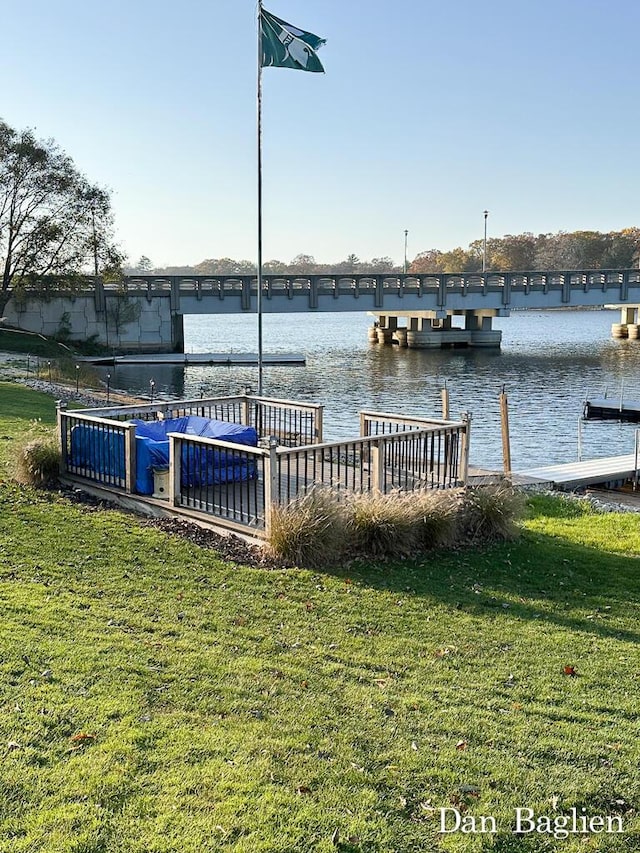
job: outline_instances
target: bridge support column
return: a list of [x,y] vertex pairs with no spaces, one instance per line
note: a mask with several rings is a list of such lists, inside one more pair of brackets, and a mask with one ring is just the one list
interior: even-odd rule
[[393,316],[381,315],[378,320],[377,335],[378,343],[391,344],[393,339],[393,335],[397,328],[398,324],[397,317]]
[[175,313],[171,315],[171,348],[172,352],[184,353],[184,328],[183,315]]
[[395,339],[400,347],[408,347],[407,338],[408,332],[407,327],[398,327],[394,334]]
[[614,338],[625,338],[638,339],[639,335],[637,320],[638,307],[625,305],[621,307],[621,322],[612,324],[611,332]]
[[481,347],[486,348],[495,347],[499,348],[501,344],[502,331],[492,329],[492,315],[482,311],[465,311],[465,328],[470,334],[469,345],[472,347]]
[[452,330],[450,316],[446,315],[442,318],[422,316],[411,318],[407,332],[407,344],[408,348],[429,349],[439,349],[443,347],[455,345],[460,334],[465,334],[460,330]]
[[406,318],[406,326],[398,326],[398,315],[376,314],[377,322],[368,330],[369,341],[383,343],[396,343],[403,347],[426,349],[473,347],[500,347],[502,335],[501,331],[492,329],[492,318],[502,309],[456,310],[455,313],[464,316],[464,328],[453,325],[453,312],[447,312],[445,308],[421,313],[401,312],[401,316]]

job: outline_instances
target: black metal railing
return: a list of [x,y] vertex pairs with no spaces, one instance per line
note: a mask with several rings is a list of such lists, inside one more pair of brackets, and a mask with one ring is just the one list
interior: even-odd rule
[[102,419],[66,411],[61,408],[58,413],[62,468],[63,472],[99,485],[133,492],[134,486],[132,471],[135,466],[135,430],[125,424],[106,419]]
[[297,404],[282,400],[272,400],[264,398],[250,398],[251,408],[251,424],[256,428],[259,438],[275,438],[280,446],[292,447],[318,443],[322,441],[322,419],[323,407],[315,404]]
[[181,433],[169,433],[172,482],[170,486],[173,505],[214,516],[218,519],[263,530],[266,522],[265,501],[265,453],[263,449],[219,440],[185,435]]

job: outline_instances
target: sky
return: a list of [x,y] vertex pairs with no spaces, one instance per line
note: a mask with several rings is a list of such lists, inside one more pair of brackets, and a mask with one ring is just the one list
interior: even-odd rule
[[[402,264],[406,229],[408,258],[432,248],[447,250],[483,237],[485,208],[489,236],[588,229],[609,231],[640,224],[640,171],[636,167],[640,122],[637,47],[640,19],[639,0],[270,0],[264,6],[279,17],[328,40],[319,52],[325,75],[271,67],[263,71],[263,257],[288,261],[301,252],[323,262],[337,262],[352,253],[365,260],[386,256]],[[3,45],[0,54],[0,118],[16,129],[34,128],[40,138],[54,138],[89,179],[111,190],[118,239],[132,264],[145,254],[155,266],[195,264],[207,258],[257,259],[256,1],[248,0],[31,0],[2,7]]]

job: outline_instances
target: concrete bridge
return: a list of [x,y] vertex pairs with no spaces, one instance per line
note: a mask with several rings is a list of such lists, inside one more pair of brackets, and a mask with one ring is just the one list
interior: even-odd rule
[[[427,274],[325,275],[321,274],[271,275],[263,276],[262,313],[370,312],[377,318],[369,334],[372,340],[421,348],[449,346],[500,346],[501,332],[492,328],[492,317],[509,315],[512,309],[539,309],[620,306],[621,322],[613,325],[613,335],[638,337],[638,309],[640,305],[640,269]],[[92,339],[115,350],[184,351],[183,316],[187,314],[210,314],[255,313],[257,309],[257,276],[131,276],[116,284],[104,284],[100,279],[88,277],[85,283],[72,291],[55,288],[27,290],[13,297],[4,313],[8,322],[25,329],[49,335],[64,334],[71,340]]]

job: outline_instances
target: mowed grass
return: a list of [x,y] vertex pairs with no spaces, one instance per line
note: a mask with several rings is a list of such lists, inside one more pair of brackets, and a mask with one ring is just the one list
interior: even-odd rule
[[[353,563],[335,571],[265,570],[224,563],[211,551],[166,535],[125,514],[71,504],[61,496],[18,487],[6,478],[0,485],[0,751],[0,849],[20,853],[145,853],[367,851],[640,851],[638,676],[640,530],[637,516],[595,515],[567,502],[536,498],[521,541],[478,551],[434,554],[418,562],[372,565]],[[623,815],[625,835],[572,836],[561,841],[549,835],[513,835],[513,811],[517,806],[552,815],[584,807],[588,815]],[[17,437],[34,417],[52,420],[54,406],[47,398],[7,385],[0,387],[0,434],[5,463]],[[440,834],[435,810],[444,806],[496,818],[499,834]]]

